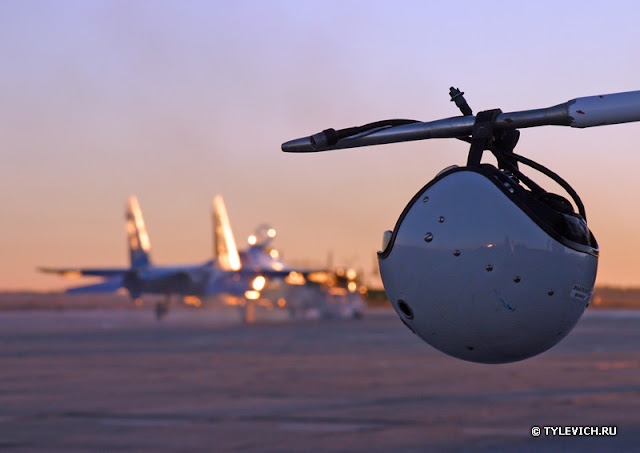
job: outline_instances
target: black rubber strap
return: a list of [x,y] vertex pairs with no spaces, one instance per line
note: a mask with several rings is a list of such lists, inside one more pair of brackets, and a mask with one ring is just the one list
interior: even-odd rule
[[510,157],[514,149],[518,142],[521,133],[516,129],[505,129],[498,134],[494,135],[495,140],[493,144],[493,151],[498,163],[498,168],[504,170],[508,169],[508,165],[512,164],[509,168],[513,166],[518,167],[518,162]]
[[562,178],[559,175],[540,164],[525,157],[512,153],[510,157],[544,174],[562,187],[571,197],[574,201],[578,209],[579,213],[585,221],[587,220],[585,207],[576,191]]
[[384,120],[355,127],[337,130],[333,129],[327,129],[317,134],[311,135],[310,140],[311,144],[314,149],[319,149],[336,145],[341,140],[345,138],[375,129],[385,127],[394,127],[419,122],[415,120],[397,119],[392,119],[390,120]]

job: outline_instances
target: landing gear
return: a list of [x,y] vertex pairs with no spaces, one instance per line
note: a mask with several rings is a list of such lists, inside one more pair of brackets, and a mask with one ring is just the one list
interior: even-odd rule
[[250,300],[245,299],[244,304],[239,306],[240,310],[240,314],[243,324],[249,324],[255,322],[255,304]]
[[155,313],[157,321],[161,321],[168,315],[170,303],[171,301],[171,296],[167,295],[165,300],[163,301],[158,301],[156,304],[155,309]]

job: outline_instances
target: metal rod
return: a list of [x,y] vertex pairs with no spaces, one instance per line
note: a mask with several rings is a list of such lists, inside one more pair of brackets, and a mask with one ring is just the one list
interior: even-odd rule
[[[640,90],[621,93],[577,98],[562,104],[547,108],[506,113],[502,113],[497,117],[494,128],[524,128],[551,125],[567,126],[581,128],[629,122],[640,121]],[[342,139],[332,146],[314,147],[309,136],[289,141],[282,145],[282,152],[314,152],[409,141],[437,138],[453,138],[471,135],[475,116],[461,116],[426,122],[420,122],[401,126],[380,128]]]

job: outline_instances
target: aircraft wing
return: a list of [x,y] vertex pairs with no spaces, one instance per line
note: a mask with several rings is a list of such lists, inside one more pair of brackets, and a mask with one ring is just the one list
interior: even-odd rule
[[252,282],[256,277],[260,276],[264,277],[267,281],[274,281],[281,280],[289,284],[298,285],[302,285],[308,282],[321,283],[325,283],[331,280],[330,271],[317,269],[288,268],[283,270],[277,270],[260,268],[244,269],[244,268],[236,273],[242,275],[244,281],[248,282]]
[[278,271],[270,269],[255,268],[251,269],[243,269],[234,273],[249,278],[259,276],[263,276],[267,278],[274,278],[272,279],[280,278],[284,278],[290,274],[291,270],[284,270]]
[[37,269],[44,273],[51,273],[59,275],[66,278],[77,278],[87,276],[91,276],[108,278],[117,277],[122,277],[131,270],[124,268],[52,268],[41,267]]
[[123,279],[120,277],[115,277],[102,282],[97,284],[67,289],[65,293],[72,294],[102,293],[116,292],[122,287]]
[[260,246],[255,245],[250,247],[241,254],[242,261],[246,263],[246,268],[256,271],[260,271],[264,273],[271,273],[276,278],[284,274],[285,276],[292,272],[294,272],[305,275],[318,272],[331,272],[326,268],[303,268],[290,265],[281,259],[277,253],[274,255],[269,254],[275,252],[272,250],[268,253]]

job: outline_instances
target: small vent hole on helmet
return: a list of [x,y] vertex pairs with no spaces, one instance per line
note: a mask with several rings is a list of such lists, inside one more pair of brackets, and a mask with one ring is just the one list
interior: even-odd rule
[[474,350],[474,347],[472,346],[467,346],[467,350],[472,351]]
[[519,276],[515,276],[514,278],[514,282],[517,283],[519,283],[521,281],[521,277]]
[[554,295],[554,291],[553,290],[549,290],[548,293],[549,296],[553,296]]
[[403,300],[399,298],[398,303],[398,307],[402,314],[408,319],[413,319],[414,315],[412,310],[408,304]]

